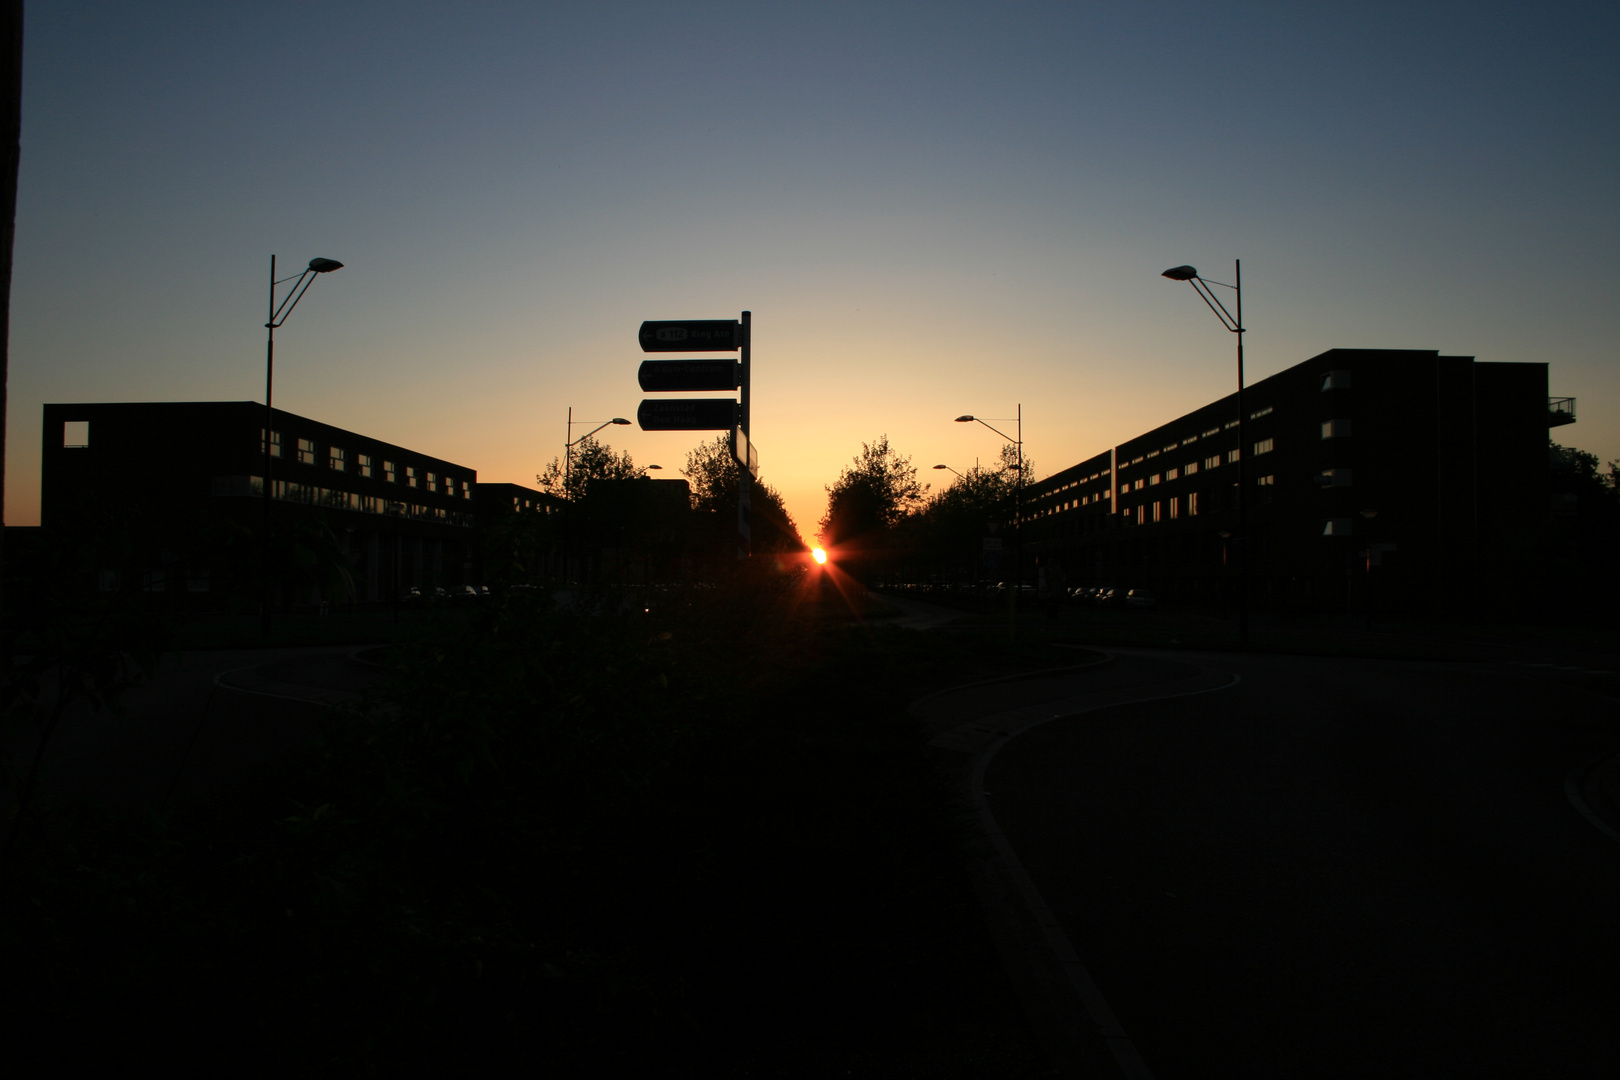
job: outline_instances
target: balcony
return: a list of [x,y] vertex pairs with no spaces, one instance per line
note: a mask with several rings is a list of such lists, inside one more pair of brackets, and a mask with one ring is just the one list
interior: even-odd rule
[[1561,398],[1549,398],[1547,418],[1549,427],[1562,426],[1576,422],[1576,399],[1571,396]]

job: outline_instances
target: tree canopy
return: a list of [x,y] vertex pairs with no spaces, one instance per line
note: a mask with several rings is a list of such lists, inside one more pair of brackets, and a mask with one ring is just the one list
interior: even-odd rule
[[[705,532],[714,537],[735,532],[740,468],[731,456],[731,436],[723,434],[694,448],[687,454],[685,475],[691,486],[693,508]],[[803,545],[796,525],[777,491],[767,483],[755,479],[751,487],[750,497],[752,542],[754,551],[761,554],[776,554],[803,549]]]
[[917,478],[917,471],[910,458],[894,452],[885,433],[872,443],[864,443],[850,466],[843,469],[837,481],[828,487],[828,507],[821,524],[823,542],[872,550],[886,547],[897,527],[922,504],[925,489]]
[[555,457],[536,478],[537,483],[547,493],[572,501],[588,499],[593,481],[633,479],[642,474],[628,452],[615,453],[609,445],[588,435],[575,445],[566,465]]

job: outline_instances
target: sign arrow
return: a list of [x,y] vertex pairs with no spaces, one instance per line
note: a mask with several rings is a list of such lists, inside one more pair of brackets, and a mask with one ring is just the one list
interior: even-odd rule
[[643,399],[637,411],[637,422],[642,430],[720,430],[734,428],[738,422],[737,403],[735,399],[705,398],[701,399]]
[[641,349],[645,352],[731,351],[740,348],[739,322],[735,320],[681,320],[677,321],[644,321],[640,327],[638,337]]
[[652,360],[643,361],[638,371],[640,389],[649,392],[688,391],[734,391],[740,387],[740,366],[737,361],[727,358],[714,359]]

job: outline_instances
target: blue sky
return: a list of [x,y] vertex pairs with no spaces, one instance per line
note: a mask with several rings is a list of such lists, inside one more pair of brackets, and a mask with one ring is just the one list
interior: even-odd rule
[[[561,450],[568,406],[587,421],[635,415],[641,319],[755,316],[755,432],[764,470],[809,536],[840,467],[880,433],[922,467],[994,459],[994,436],[954,415],[1010,416],[1023,403],[1028,451],[1045,475],[1230,391],[1233,344],[1190,290],[1158,278],[1162,268],[1189,262],[1220,281],[1242,257],[1250,377],[1262,377],[1332,347],[1434,348],[1487,360],[1549,362],[1552,393],[1578,396],[1581,419],[1559,441],[1620,459],[1615,282],[1619,10],[1608,4],[530,4],[290,3],[263,10],[213,4],[55,3],[28,8],[11,353],[6,521],[36,521],[40,404],[53,400],[262,399],[265,280],[272,251],[290,268],[321,254],[348,264],[319,282],[278,335],[276,405],[471,466],[486,480],[526,482]],[[702,435],[614,428],[614,445],[672,472]]]

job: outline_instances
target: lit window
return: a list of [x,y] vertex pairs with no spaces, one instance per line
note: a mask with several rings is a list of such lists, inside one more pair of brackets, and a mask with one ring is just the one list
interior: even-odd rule
[[1257,478],[1255,482],[1257,486],[1267,487],[1275,485],[1275,475],[1268,475]]
[[461,483],[461,497],[464,499],[470,499],[471,497],[470,481],[463,480]]
[[1182,445],[1184,446],[1198,440],[1199,436],[1195,434],[1187,437],[1182,440]]
[[316,456],[313,440],[299,438],[297,442],[297,459],[300,463],[311,464],[316,464]]
[[1150,459],[1156,457],[1160,455],[1161,451],[1157,449],[1155,449],[1148,452],[1145,457]]
[[1259,441],[1254,444],[1254,453],[1258,455],[1270,452],[1274,449],[1274,438],[1268,438]]
[[1351,433],[1351,420],[1343,418],[1322,422],[1321,431],[1323,439],[1349,437]]
[[1238,461],[1240,457],[1240,449],[1232,449],[1227,452],[1226,457],[1226,461],[1229,463]]
[[1199,464],[1196,462],[1188,462],[1184,469],[1185,475],[1190,476],[1196,474],[1199,470]]
[[346,451],[342,448],[333,446],[329,448],[329,467],[338,471],[346,471]]
[[1179,469],[1175,468],[1171,468],[1166,471],[1165,475],[1165,479],[1169,481],[1178,479],[1180,474]]
[[1130,463],[1132,465],[1140,463],[1144,460],[1144,456],[1139,456],[1132,459]]
[[1203,463],[1203,469],[1212,469],[1218,467],[1221,463],[1221,459],[1219,455],[1204,458]]
[[366,454],[357,454],[357,469],[360,476],[368,478],[372,476],[372,459],[370,455]]
[[1188,495],[1187,500],[1188,512],[1189,516],[1196,516],[1198,512],[1199,500],[1199,494],[1195,492]]
[[1322,534],[1324,536],[1351,536],[1352,519],[1346,518],[1338,518],[1326,520]]
[[436,480],[436,475],[432,471],[425,474],[425,486],[427,491],[436,493],[438,490]]
[[[279,458],[283,456],[282,450],[283,446],[283,433],[278,431],[270,431],[270,455],[274,458]],[[261,442],[260,453],[264,453],[264,429],[261,429]]]
[[1136,506],[1136,524],[1140,525],[1144,524],[1146,507],[1145,504]]
[[88,448],[90,444],[90,426],[89,421],[65,421],[63,427],[63,448]]
[[1202,437],[1208,437],[1220,434],[1221,428],[1217,426],[1203,432]]
[[1239,420],[1235,419],[1227,422],[1223,425],[1223,429],[1231,429],[1239,426]]
[[1274,410],[1274,406],[1267,406],[1249,414],[1249,419],[1254,420],[1272,414]]
[[386,483],[397,483],[396,463],[384,459],[383,466],[383,478]]
[[1169,501],[1169,516],[1172,521],[1179,517],[1179,508],[1180,500],[1176,497],[1172,497]]
[[1155,486],[1161,483],[1161,474],[1154,474],[1150,477],[1149,482],[1150,486]]
[[1161,519],[1162,503],[1156,500],[1152,505],[1152,519],[1154,523],[1158,523]]
[[1347,370],[1334,370],[1327,373],[1323,378],[1321,386],[1321,391],[1349,388],[1351,384],[1351,372]]
[[405,470],[406,482],[408,486],[414,488],[418,486],[418,479],[415,467],[407,466]]

